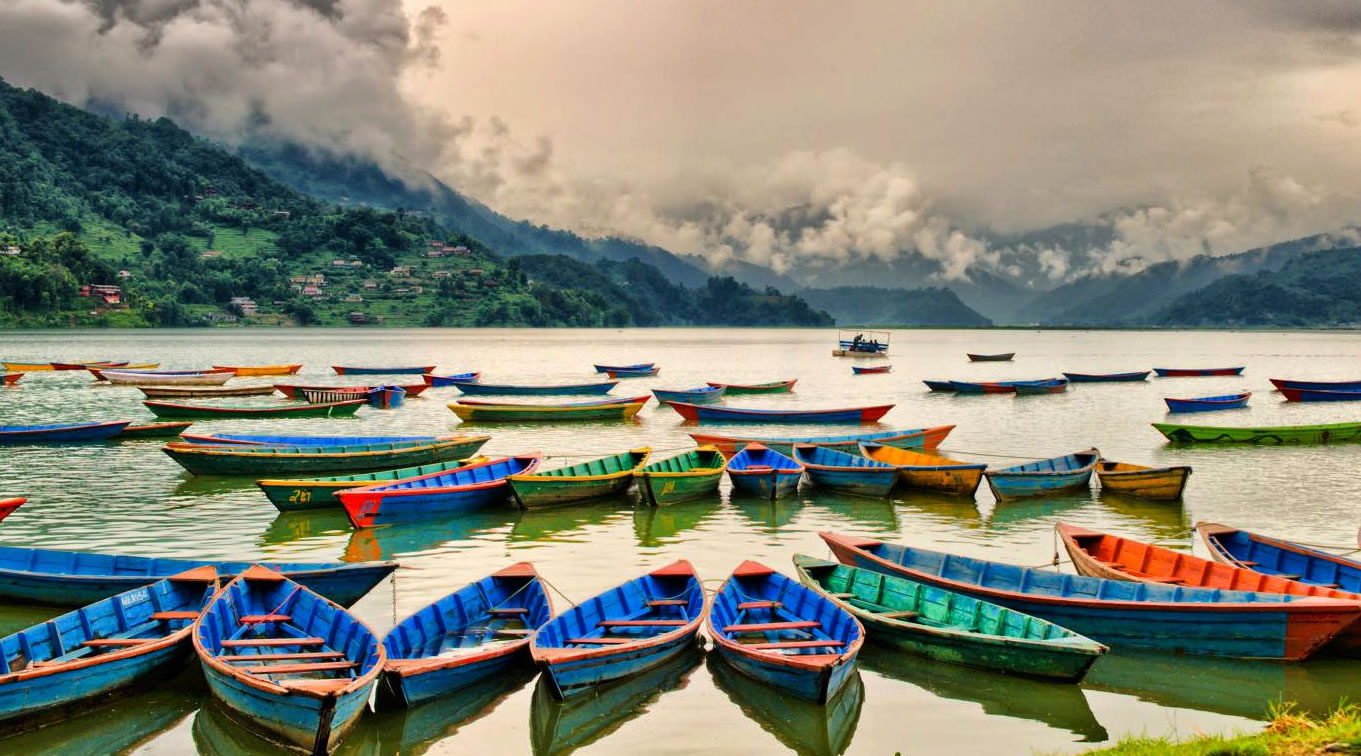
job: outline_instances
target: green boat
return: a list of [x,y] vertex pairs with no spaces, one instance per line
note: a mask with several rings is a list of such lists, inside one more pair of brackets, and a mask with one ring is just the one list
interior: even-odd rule
[[1108,650],[1105,646],[1053,623],[1004,607],[917,582],[844,565],[814,557],[794,555],[794,561],[800,580],[853,614],[863,624],[870,639],[939,660],[1015,674],[1073,682],[1080,681],[1097,658]]
[[597,401],[552,405],[471,403],[448,404],[449,409],[464,421],[505,422],[543,422],[621,420],[633,418],[642,408],[649,397],[639,397],[611,403]]
[[726,396],[775,393],[787,393],[792,392],[794,386],[798,379],[753,384],[736,384],[713,382],[706,382],[709,387],[724,387]]
[[653,506],[664,506],[676,502],[708,495],[716,491],[722,478],[726,462],[719,450],[712,446],[703,446],[675,456],[657,461],[640,468],[634,472],[644,501]]
[[1267,427],[1219,427],[1156,423],[1152,425],[1172,443],[1208,443],[1274,445],[1320,444],[1356,441],[1361,441],[1361,421],[1329,424]]
[[459,458],[451,461],[384,471],[338,476],[289,480],[275,479],[258,480],[257,484],[279,511],[313,510],[335,508],[341,506],[335,492],[361,486],[443,472],[470,464],[474,461],[473,457],[490,436],[480,436],[462,445]]
[[303,417],[336,417],[351,416],[368,403],[366,398],[346,401],[311,404],[299,404],[248,406],[229,406],[202,404],[187,404],[146,400],[142,403],[153,413],[160,418],[257,419],[268,419]]
[[173,442],[163,447],[163,451],[194,475],[313,475],[327,473],[345,474],[386,470],[451,461],[469,456],[469,442],[486,440],[486,436],[444,436],[431,441],[416,441],[350,446],[317,446],[283,447],[226,445],[219,446]]
[[117,440],[176,437],[192,426],[192,422],[182,422],[155,423],[127,426],[113,438]]
[[650,454],[650,447],[641,447],[630,451],[564,467],[508,477],[513,496],[519,506],[524,509],[535,509],[621,493],[628,488],[636,471],[646,464]]

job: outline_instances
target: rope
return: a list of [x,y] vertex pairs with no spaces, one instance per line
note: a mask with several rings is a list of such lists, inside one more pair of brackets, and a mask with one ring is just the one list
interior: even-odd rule
[[564,593],[554,585],[540,575],[539,580],[546,585],[572,606],[577,606],[576,602],[571,599]]
[[395,628],[397,622],[397,589],[396,585],[397,571],[392,572],[391,589],[391,605],[392,623]]

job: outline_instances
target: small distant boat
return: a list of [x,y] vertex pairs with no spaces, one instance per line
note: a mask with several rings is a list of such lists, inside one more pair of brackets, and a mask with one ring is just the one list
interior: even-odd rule
[[331,366],[338,375],[371,375],[404,374],[421,375],[434,373],[436,366],[428,365],[416,367],[365,367],[343,366]]
[[1159,377],[1186,377],[1209,376],[1228,376],[1241,375],[1244,369],[1244,365],[1234,367],[1210,368],[1152,368]]
[[[327,391],[348,392],[360,395],[365,395],[381,387],[378,386],[310,386],[283,384],[275,384],[269,389],[279,392],[288,398],[315,401],[307,397],[306,392],[311,391],[322,392]],[[403,384],[398,386],[405,391],[407,397],[415,397],[433,386],[422,382],[421,384]]]
[[854,616],[829,598],[755,561],[742,561],[715,594],[709,620],[709,632],[722,659],[744,674],[802,699],[821,704],[831,699],[854,674],[856,658],[864,640],[864,628]]
[[52,371],[75,371],[86,370],[91,367],[98,368],[122,368],[128,365],[128,361],[95,361],[97,362],[79,363],[69,363],[55,362],[49,364]]
[[541,462],[541,455],[533,454],[487,460],[451,470],[339,491],[335,493],[355,529],[394,523],[458,515],[482,509],[505,501],[509,493],[507,477],[512,474],[533,472]]
[[489,437],[485,436],[451,436],[429,441],[367,444],[350,446],[326,446],[214,445],[172,442],[162,449],[165,453],[194,475],[290,475],[358,473],[445,462],[472,456]]
[[896,406],[892,404],[874,406],[837,409],[803,410],[745,409],[696,405],[682,402],[671,402],[667,404],[686,420],[693,422],[741,422],[757,424],[784,423],[811,423],[844,424],[876,422]]
[[0,499],[0,520],[2,520],[10,515],[25,503],[28,499],[21,497]]
[[0,362],[6,371],[33,372],[47,372],[53,370],[51,362]]
[[1015,352],[1009,353],[981,354],[967,353],[968,359],[973,362],[991,362],[1010,361],[1015,357]]
[[1263,574],[1282,577],[1328,588],[1337,588],[1354,593],[1361,593],[1361,562],[1304,545],[1210,522],[1198,522],[1195,528],[1214,560],[1220,563],[1253,570]]
[[1146,499],[1172,501],[1180,499],[1192,469],[1189,465],[1157,468],[1102,459],[1094,469],[1103,490]]
[[681,401],[696,404],[714,403],[721,400],[725,392],[725,387],[707,387],[694,389],[674,390],[655,389],[651,391],[661,405],[673,401]]
[[591,691],[597,684],[630,677],[661,664],[695,646],[698,630],[706,615],[706,601],[703,588],[692,564],[682,560],[614,587],[567,610],[539,628],[531,644],[531,655],[543,670],[556,698],[564,699]]
[[1288,387],[1279,389],[1281,393],[1288,402],[1325,402],[1348,401],[1361,401],[1361,388],[1355,389],[1305,389]]
[[1178,413],[1204,412],[1231,409],[1238,409],[1246,407],[1251,396],[1251,392],[1243,392],[1236,394],[1189,398],[1164,398],[1169,412]]
[[870,374],[882,374],[891,372],[891,365],[883,365],[879,366],[872,366],[866,367],[852,366],[853,375]]
[[396,444],[409,445],[416,442],[428,442],[454,440],[468,437],[455,435],[433,436],[343,436],[321,435],[269,435],[216,433],[218,434],[182,434],[182,440],[187,443],[217,445],[276,446],[352,446],[378,444]]
[[1066,389],[1066,380],[1052,379],[995,381],[985,382],[949,381],[955,393],[968,394],[1019,393],[1022,386],[1027,387],[1027,393],[1053,393],[1056,387],[1059,391]]
[[1021,381],[1014,384],[1015,392],[1019,395],[1062,393],[1068,389],[1068,379],[1056,378],[1030,382]]
[[887,496],[894,486],[898,477],[898,468],[873,459],[814,445],[795,445],[794,450],[794,459],[804,466],[808,478],[814,485],[845,493],[877,498]]
[[1361,391],[1361,380],[1339,381],[1308,381],[1285,379],[1269,379],[1277,390],[1292,389],[1317,390],[1324,391]]
[[607,373],[613,371],[641,371],[650,369],[656,367],[655,363],[650,362],[628,365],[605,365],[597,364],[593,366],[596,373]]
[[25,374],[25,373],[20,372],[18,373],[10,373],[0,376],[0,385],[7,386],[5,387],[16,385]]
[[706,382],[710,387],[721,387],[726,389],[726,395],[760,394],[765,393],[791,393],[798,379],[786,380],[755,384],[734,384],[728,383]]
[[242,366],[232,366],[214,365],[214,369],[231,370],[236,376],[267,376],[296,374],[301,368],[303,364],[284,364],[282,365]]
[[612,369],[604,371],[610,379],[649,377],[658,375],[660,371],[660,367],[656,366],[636,369]]
[[534,509],[622,493],[628,489],[634,478],[634,474],[647,464],[651,451],[649,447],[640,447],[629,451],[567,466],[545,470],[528,471],[510,476],[511,494],[521,509]]
[[838,334],[838,347],[831,352],[834,357],[854,357],[861,358],[865,357],[882,356],[888,352],[891,337],[891,333],[884,331],[869,331],[861,329],[841,329]]
[[216,371],[193,373],[174,373],[128,372],[107,370],[102,372],[103,378],[108,382],[115,385],[150,386],[221,386],[233,378],[235,374],[225,371]]
[[789,437],[742,437],[700,433],[688,434],[698,445],[715,445],[729,459],[748,444],[757,443],[787,456],[793,455],[793,446],[797,444],[813,444],[855,454],[861,441],[903,448],[916,448],[935,449],[956,426],[950,425],[917,429],[888,430],[857,434]]
[[1121,382],[1138,382],[1145,381],[1151,370],[1129,372],[1101,374],[1092,374],[1065,372],[1063,374],[1071,383]]
[[341,506],[337,493],[345,490],[449,472],[482,461],[487,461],[485,457],[470,457],[491,436],[482,436],[468,444],[468,458],[375,472],[314,478],[291,479],[262,479],[255,482],[279,511],[291,511],[336,508]]
[[923,382],[931,392],[956,392],[954,382],[950,380],[923,380]]
[[1174,443],[1216,443],[1274,445],[1316,444],[1361,441],[1361,421],[1317,425],[1237,427],[1193,426],[1180,424],[1152,423],[1153,427]]
[[444,387],[455,386],[461,383],[477,382],[481,376],[480,372],[475,371],[446,376],[430,374],[425,374],[422,376],[425,383],[433,387]]
[[524,395],[528,396],[575,395],[602,395],[608,393],[617,385],[617,381],[612,381],[578,384],[548,385],[525,385],[489,384],[476,381],[456,381],[450,384],[460,389],[462,393],[470,395]]
[[1091,477],[1100,455],[1096,448],[1084,451],[1009,467],[987,470],[985,476],[994,495],[1000,501],[1042,495],[1089,486]]
[[180,422],[156,423],[138,425],[129,425],[114,437],[119,440],[131,439],[175,437],[192,426],[192,422],[188,421]]
[[470,400],[447,405],[463,421],[506,422],[553,422],[626,420],[634,418],[650,398],[643,396],[632,398],[623,398],[608,402],[593,401],[578,403],[551,404],[525,404],[479,403]]
[[[384,409],[399,406],[406,394],[405,389],[399,386],[376,386],[374,387],[338,387],[323,388],[301,387],[297,390],[302,394],[301,398],[310,403],[337,402],[358,399],[376,407],[382,404]],[[422,383],[418,390],[423,391],[428,387]]]
[[354,415],[359,408],[368,404],[364,399],[313,404],[292,404],[285,406],[230,406],[199,404],[186,404],[148,400],[142,402],[156,417],[171,418],[223,419],[229,418],[246,419],[270,419],[304,417],[345,417]]
[[[158,370],[155,365],[147,366],[130,366],[113,371],[119,373],[134,373],[140,376],[181,376],[223,373],[234,376],[233,372],[229,369],[217,369],[207,368],[191,370]],[[86,370],[98,381],[108,382],[108,377],[104,375],[105,369],[91,367]]]
[[129,421],[55,425],[11,426],[0,426],[0,444],[36,444],[104,441],[116,436],[132,423]]
[[138,386],[147,398],[205,398],[222,397],[261,396],[273,394],[275,390],[274,386],[266,385],[256,386],[227,387],[221,388],[208,387]]
[[862,441],[859,446],[862,454],[869,458],[896,468],[900,482],[907,487],[938,491],[955,495],[973,496],[980,484],[987,465],[980,463],[967,463],[931,454],[922,453],[881,444]]
[[520,402],[491,399],[459,399],[456,403],[463,406],[488,407],[502,407],[528,409],[549,409],[595,407],[632,403],[646,402],[651,398],[645,395],[634,397],[609,397],[605,398],[579,401],[548,403]]
[[714,494],[717,490],[727,462],[715,446],[702,446],[696,449],[653,462],[637,469],[634,473],[643,501],[652,506],[664,506],[680,501],[692,499]]
[[529,645],[535,632],[554,615],[549,593],[531,563],[521,562],[502,569],[428,605],[395,625],[382,641],[387,654],[377,693],[377,710],[385,712],[398,707],[410,707],[429,700],[453,696],[489,677],[506,674],[518,664],[530,664]]
[[804,466],[794,459],[774,451],[757,442],[748,445],[729,460],[726,468],[735,492],[756,495],[773,500],[781,496],[795,491],[804,472]]

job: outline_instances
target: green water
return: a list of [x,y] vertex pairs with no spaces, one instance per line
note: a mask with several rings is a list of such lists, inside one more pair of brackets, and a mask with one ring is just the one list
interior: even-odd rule
[[[356,385],[370,378],[334,376],[329,364],[439,364],[441,372],[481,369],[487,381],[550,383],[589,380],[592,363],[659,362],[661,376],[627,381],[615,395],[698,386],[706,380],[752,382],[798,377],[796,394],[733,398],[731,406],[811,408],[896,402],[881,428],[957,424],[942,448],[955,457],[998,463],[1099,447],[1107,457],[1147,464],[1190,464],[1195,468],[1183,504],[1159,504],[1087,493],[996,506],[984,485],[975,502],[942,496],[897,493],[891,502],[840,497],[804,488],[797,499],[774,504],[720,495],[659,510],[635,507],[636,496],[526,513],[511,510],[356,532],[339,512],[279,514],[248,479],[191,478],[150,440],[109,445],[0,448],[0,495],[26,495],[31,502],[0,524],[5,543],[203,558],[398,560],[405,566],[354,607],[381,634],[399,618],[513,560],[531,560],[555,587],[577,601],[677,557],[691,559],[706,579],[719,580],[742,559],[755,558],[789,572],[792,553],[826,554],[817,531],[837,530],[1027,564],[1047,563],[1056,549],[1051,528],[1058,520],[1189,548],[1191,524],[1208,519],[1309,542],[1355,544],[1361,445],[1290,448],[1169,448],[1148,424],[1167,418],[1161,398],[1255,391],[1250,409],[1189,417],[1210,424],[1320,423],[1361,418],[1361,405],[1287,405],[1271,392],[1267,377],[1358,378],[1361,336],[1353,333],[1220,333],[895,331],[891,374],[852,377],[849,360],[829,357],[835,332],[776,330],[249,331],[9,332],[0,337],[2,360],[157,360],[166,368],[304,362],[297,377],[237,379],[232,385],[278,381]],[[406,712],[366,716],[342,753],[759,753],[1005,753],[1078,750],[1128,734],[1179,735],[1253,728],[1273,699],[1293,700],[1316,712],[1357,694],[1361,663],[1334,659],[1285,666],[1117,652],[1101,660],[1081,686],[1047,684],[936,663],[868,647],[851,695],[824,709],[782,698],[697,656],[568,707],[552,701],[526,676]],[[119,700],[43,731],[0,741],[4,753],[269,753],[271,749],[213,706],[192,669],[177,680]],[[636,423],[476,426],[494,436],[484,454],[544,451],[553,466],[648,444],[663,455],[691,445],[678,414],[650,403]],[[0,394],[0,424],[54,423],[96,418],[151,420],[136,389],[94,385],[84,373],[33,373]],[[459,422],[445,407],[458,391],[438,388],[394,411],[363,410],[353,419],[198,422],[198,431],[375,434],[452,432]],[[993,379],[1050,377],[1064,370],[1087,372],[1247,364],[1246,375],[1077,386],[1060,395],[955,397],[926,392],[921,378]],[[41,607],[0,608],[0,630],[12,631],[55,614]],[[1018,352],[1013,363],[967,363],[964,352]],[[860,427],[785,428],[776,433],[847,433]],[[232,404],[269,404],[280,399],[246,397]]]

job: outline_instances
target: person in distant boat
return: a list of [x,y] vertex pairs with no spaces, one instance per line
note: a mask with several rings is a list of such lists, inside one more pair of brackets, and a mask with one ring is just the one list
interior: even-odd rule
[[857,351],[863,340],[863,334],[858,334],[853,338],[852,349],[854,352],[856,349]]

